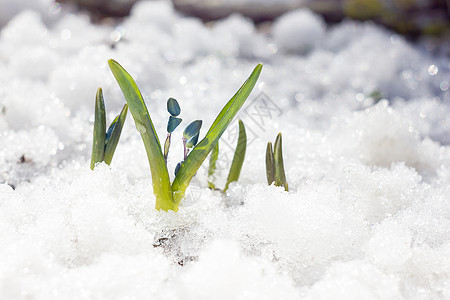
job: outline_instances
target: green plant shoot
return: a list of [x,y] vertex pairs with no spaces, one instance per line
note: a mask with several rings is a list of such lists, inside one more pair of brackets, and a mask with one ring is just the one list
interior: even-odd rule
[[278,186],[284,186],[285,190],[288,191],[288,185],[286,181],[286,179],[283,160],[282,149],[282,137],[281,133],[279,133],[276,139],[274,146],[274,150],[275,172],[275,185]]
[[266,172],[268,183],[269,185],[273,183],[277,186],[283,186],[286,191],[288,191],[288,182],[287,184],[284,168],[283,158],[282,151],[282,136],[280,132],[276,139],[273,152],[272,151],[272,146],[271,142],[268,143],[266,151]]
[[155,209],[170,210],[178,211],[178,207],[191,180],[198,170],[203,162],[216,144],[234,117],[250,94],[262,70],[262,65],[258,64],[250,76],[237,92],[227,103],[216,118],[205,136],[192,150],[180,166],[173,182],[171,185],[160,142],[141,94],[135,82],[128,72],[118,63],[111,59],[108,63],[112,72],[118,83],[124,95],[129,107],[137,128],[141,135],[146,149],[152,175],[153,189],[156,199]]
[[102,90],[101,88],[98,88],[96,95],[95,104],[95,109],[93,137],[93,147],[92,151],[90,168],[93,170],[96,163],[103,161],[105,147],[105,143],[106,135],[105,136],[106,128],[106,116],[104,100]]
[[247,143],[247,138],[244,123],[239,119],[239,135],[238,140],[233,159],[230,169],[226,184],[223,192],[226,192],[228,188],[230,183],[238,180],[243,164],[245,156]]
[[105,107],[102,89],[98,88],[96,95],[95,108],[94,130],[93,139],[93,149],[92,151],[90,168],[94,169],[96,163],[104,161],[106,164],[110,165],[123,128],[124,123],[126,119],[128,104],[124,105],[120,114],[113,121],[106,132],[106,116]]

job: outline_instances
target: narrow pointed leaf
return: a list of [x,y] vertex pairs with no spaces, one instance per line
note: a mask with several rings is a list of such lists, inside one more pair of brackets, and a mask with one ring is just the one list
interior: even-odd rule
[[179,115],[181,111],[181,109],[176,99],[172,98],[169,98],[167,102],[167,109],[170,114],[175,117]]
[[282,138],[281,133],[279,133],[276,139],[274,146],[274,150],[275,172],[275,185],[278,186],[284,186],[285,190],[288,191],[288,185],[286,181],[285,173],[284,168],[282,150]]
[[274,156],[272,148],[272,144],[270,141],[267,145],[266,152],[266,173],[268,184],[271,185],[275,180],[275,167]]
[[103,161],[105,145],[106,118],[105,108],[102,90],[101,88],[98,88],[96,95],[95,106],[95,116],[93,134],[93,146],[92,151],[90,168],[94,169],[96,163]]
[[106,164],[110,165],[116,148],[119,141],[120,137],[126,118],[128,109],[128,105],[124,104],[121,112],[115,119],[111,125],[106,136],[105,147],[104,160]]
[[136,125],[137,130],[140,132],[147,154],[152,176],[153,189],[156,199],[155,209],[170,210],[178,211],[178,204],[174,203],[172,199],[172,193],[169,176],[163,155],[160,142],[144,101],[142,96],[135,82],[129,73],[118,63],[114,60],[110,59],[108,62],[109,66],[121,89],[124,95]]
[[226,184],[223,192],[226,192],[231,182],[238,181],[243,164],[245,157],[247,142],[247,138],[244,123],[239,119],[239,135],[238,140],[233,159],[230,169]]
[[208,173],[208,188],[215,190],[214,178],[214,174],[216,169],[216,162],[218,158],[219,150],[219,142],[217,142],[214,146],[212,151],[211,153],[209,166]]
[[262,64],[258,64],[255,68],[250,76],[231,99],[227,103],[216,118],[206,135],[190,153],[187,157],[180,169],[172,185],[172,188],[175,202],[178,203],[184,196],[185,191],[191,180],[201,165],[213,148],[246,100],[250,94],[257,81],[262,69]]
[[183,133],[183,138],[187,140],[191,139],[193,137],[198,134],[200,130],[202,125],[202,121],[201,120],[197,120],[192,122],[185,128],[185,129]]
[[171,116],[170,115],[167,126],[167,131],[168,133],[172,133],[179,125],[182,121],[182,119],[180,118],[178,118]]

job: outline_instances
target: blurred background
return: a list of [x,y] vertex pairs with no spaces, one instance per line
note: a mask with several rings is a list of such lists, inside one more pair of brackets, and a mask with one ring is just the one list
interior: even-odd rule
[[[423,36],[438,37],[448,42],[450,33],[450,0],[172,0],[175,8],[185,15],[198,17],[204,21],[208,22],[224,18],[235,12],[251,18],[254,22],[259,24],[271,21],[288,11],[299,8],[307,8],[322,16],[329,23],[337,23],[347,18],[372,21],[413,39]],[[99,22],[109,18],[118,18],[128,16],[133,5],[140,0],[57,0],[55,9],[60,9],[58,5],[63,5],[66,9],[79,10],[89,15],[92,21]],[[0,26],[4,24],[22,9],[38,9],[43,6],[43,2],[51,3],[51,0],[35,0],[31,1],[23,0],[0,0]]]
[[[251,18],[257,23],[271,21],[290,10],[305,7],[323,16],[326,21],[331,23],[338,22],[346,18],[362,20],[370,20],[383,25],[398,32],[412,37],[420,35],[432,35],[441,36],[449,34],[450,9],[449,0],[172,0],[176,9],[185,14],[195,16],[207,21],[224,18],[233,13],[238,13]],[[139,0],[59,0],[63,3],[68,2],[73,3],[90,13],[95,18],[101,18],[111,16],[125,16],[129,13],[132,5]]]

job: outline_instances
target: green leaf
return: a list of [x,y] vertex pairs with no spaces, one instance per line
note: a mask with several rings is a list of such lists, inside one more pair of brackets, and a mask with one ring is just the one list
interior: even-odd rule
[[96,95],[95,104],[95,115],[93,135],[93,146],[92,151],[90,168],[93,170],[96,163],[103,161],[105,146],[106,117],[104,100],[102,90],[101,88],[98,88]]
[[275,185],[278,186],[284,186],[285,190],[288,191],[288,185],[286,181],[285,173],[284,168],[282,150],[282,138],[281,133],[279,133],[276,139],[274,146],[274,150],[275,172]]
[[208,172],[208,188],[215,190],[214,178],[214,174],[216,169],[216,162],[218,158],[219,150],[219,142],[217,142],[214,146],[210,156],[210,160]]
[[137,130],[139,131],[143,140],[151,170],[153,189],[156,199],[156,203],[155,208],[159,210],[161,209],[166,211],[170,209],[176,211],[178,210],[178,204],[172,200],[172,193],[169,176],[163,155],[160,142],[144,101],[142,96],[135,82],[129,73],[118,63],[114,60],[110,59],[108,62],[109,66],[121,89],[124,95],[136,125]]
[[223,133],[231,122],[250,94],[257,81],[262,69],[262,64],[258,64],[255,68],[250,76],[232,98],[227,103],[223,108],[211,126],[204,139],[200,141],[198,145],[193,149],[187,157],[174,180],[172,187],[175,202],[179,203],[184,196],[185,191],[193,177],[201,165],[218,141]]
[[185,128],[185,129],[183,133],[183,137],[186,141],[194,137],[196,136],[194,135],[198,135],[202,125],[202,121],[201,120],[197,120],[192,122]]
[[180,118],[178,118],[171,116],[170,115],[167,126],[167,131],[168,133],[172,133],[179,125],[182,121],[182,119]]
[[167,109],[170,114],[175,117],[179,115],[181,111],[181,109],[176,99],[172,98],[169,98],[167,102]]
[[110,165],[117,145],[119,141],[120,137],[126,118],[128,109],[128,105],[125,103],[120,113],[114,120],[110,126],[106,135],[105,145],[104,160],[106,164]]
[[247,142],[247,138],[244,123],[239,119],[239,135],[238,140],[233,159],[225,187],[223,191],[225,193],[228,188],[230,183],[238,180],[240,175],[244,160],[246,151]]
[[275,180],[275,169],[274,156],[272,148],[272,143],[270,142],[268,142],[266,150],[266,173],[268,184],[271,185]]

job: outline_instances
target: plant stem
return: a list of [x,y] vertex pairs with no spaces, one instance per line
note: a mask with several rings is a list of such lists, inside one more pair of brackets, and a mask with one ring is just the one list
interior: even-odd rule
[[189,152],[189,150],[186,146],[186,140],[183,136],[182,141],[183,141],[184,155],[184,160],[185,160]]

